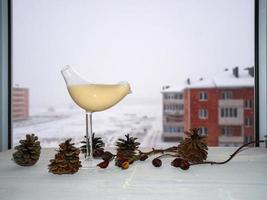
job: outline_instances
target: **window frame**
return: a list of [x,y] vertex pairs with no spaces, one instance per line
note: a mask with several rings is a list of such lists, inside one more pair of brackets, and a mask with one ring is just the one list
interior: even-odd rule
[[220,108],[220,112],[219,116],[222,118],[236,118],[240,117],[238,115],[238,108],[234,107],[222,107]]
[[208,109],[202,108],[201,107],[198,111],[199,120],[200,119],[208,119]]
[[12,47],[11,40],[12,34],[11,30],[12,24],[11,25],[12,17],[11,13],[12,1],[10,0],[0,0],[0,14],[1,12],[0,19],[0,109],[1,113],[0,122],[0,152],[12,148],[12,123],[11,106],[12,98],[11,100],[12,78]]
[[199,91],[198,97],[199,101],[208,101],[208,92],[206,91],[201,91],[200,93]]
[[253,127],[253,121],[252,117],[245,117],[244,120],[244,126],[247,127]]
[[[262,140],[266,133],[267,129],[265,122],[267,118],[266,115],[267,112],[266,105],[262,105],[266,101],[267,97],[265,88],[267,87],[266,74],[266,45],[267,47],[266,38],[266,15],[267,5],[265,0],[254,0],[254,6],[255,4],[254,13],[255,14],[254,21],[254,39],[255,69],[255,90],[254,104],[255,114],[254,118],[255,126],[255,139],[259,141],[260,135]],[[11,100],[12,84],[12,0],[1,0],[1,6],[1,12],[7,14],[4,20],[1,16],[0,27],[1,32],[7,31],[6,42],[7,40],[7,45],[2,41],[0,40],[1,55],[3,50],[8,53],[0,60],[7,60],[8,66],[0,65],[0,72],[6,70],[6,74],[0,73],[0,81],[2,85],[4,82],[7,87],[6,88],[1,88],[0,91],[1,99],[7,99],[6,103],[1,102],[0,106],[1,114],[0,123],[1,127],[0,136],[1,140],[0,145],[0,151],[12,148],[12,130],[13,132],[12,123],[11,106],[12,98]],[[5,23],[8,25],[3,26],[3,23]],[[2,5],[6,5],[4,9]],[[8,138],[4,140],[1,138]],[[260,146],[257,143],[256,146]],[[265,21],[265,25],[263,24]]]
[[200,127],[199,129],[199,133],[202,135],[207,135],[209,130],[207,127]]
[[251,99],[245,99],[244,102],[244,108],[245,110],[249,110],[253,108],[253,100]]
[[[267,55],[266,57],[267,51],[267,38],[266,40],[267,34],[267,26],[266,22],[267,12],[267,4],[266,0],[255,0],[255,38],[255,93],[254,108],[255,112],[254,119],[255,130],[256,132],[255,139],[257,140],[261,139],[266,141],[265,145],[267,148],[267,138],[265,137],[267,133],[267,123],[266,125],[267,117],[267,107],[266,103],[267,99],[267,90],[266,92],[267,84]],[[258,144],[255,145],[259,146]]]
[[222,100],[226,100],[233,99],[233,92],[228,90],[224,90],[226,91],[222,91],[221,94],[220,99]]
[[230,126],[223,126],[222,128],[221,126],[221,131],[220,136],[227,136],[225,137],[233,136],[233,128]]

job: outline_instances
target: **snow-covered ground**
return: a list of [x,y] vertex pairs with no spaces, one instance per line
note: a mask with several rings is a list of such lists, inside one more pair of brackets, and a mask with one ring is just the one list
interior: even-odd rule
[[[138,137],[138,141],[140,142],[142,147],[159,147],[168,145],[172,145],[169,143],[163,143],[162,138],[161,105],[155,104],[151,104],[147,105],[132,105],[128,106],[124,105],[119,105],[105,111],[93,114],[93,132],[95,132],[97,136],[101,136],[106,144],[106,146],[114,146],[114,145],[118,138],[122,138],[125,134],[129,133],[130,135]],[[15,122],[13,124],[13,137],[14,145],[16,145],[21,138],[24,138],[25,133],[35,133],[40,139],[42,147],[57,147],[59,143],[68,138],[72,138],[74,142],[78,145],[85,134],[85,113],[81,110],[75,107],[72,109],[62,109],[54,111],[48,111],[33,115],[27,120]]]

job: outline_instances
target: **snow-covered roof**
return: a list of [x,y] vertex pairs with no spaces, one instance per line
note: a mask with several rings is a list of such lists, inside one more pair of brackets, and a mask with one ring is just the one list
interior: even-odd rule
[[180,83],[174,86],[169,86],[161,91],[163,92],[161,93],[168,93],[177,92],[175,93],[179,92],[183,92],[182,91],[186,86],[187,82],[186,84],[186,81],[182,82],[180,82]]
[[243,68],[239,68],[238,75],[239,73],[238,77],[235,77],[232,72],[232,70],[224,71],[211,78],[202,78],[196,81],[194,81],[190,80],[190,84],[187,84],[186,80],[184,83],[170,87],[169,88],[162,91],[163,93],[168,92],[179,92],[187,88],[227,88],[248,87],[254,87],[254,79],[255,78],[250,75],[249,75],[248,71]]

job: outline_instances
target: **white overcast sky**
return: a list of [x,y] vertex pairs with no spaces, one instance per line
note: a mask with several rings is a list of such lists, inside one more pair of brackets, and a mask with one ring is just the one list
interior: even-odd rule
[[13,0],[13,73],[14,84],[30,88],[30,101],[32,106],[52,105],[56,106],[71,103],[59,70],[68,63],[73,66],[92,82],[103,83],[114,83],[125,80],[131,83],[133,94],[127,97],[126,102],[155,101],[160,102],[160,92],[162,85],[170,84],[174,85],[184,80],[188,77],[195,78],[210,76],[220,72],[227,67],[242,66],[242,67],[254,65],[254,0]]

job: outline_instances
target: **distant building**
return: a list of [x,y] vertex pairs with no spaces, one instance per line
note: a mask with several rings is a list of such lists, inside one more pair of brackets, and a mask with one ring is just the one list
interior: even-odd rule
[[26,88],[22,88],[16,87],[12,89],[12,117],[14,121],[27,119],[29,116],[29,90]]
[[163,103],[163,138],[164,141],[182,141],[183,137],[184,127],[184,104],[182,88],[183,89],[180,85],[179,89],[177,86],[176,88],[164,87],[162,91]]
[[[208,134],[208,139],[207,141],[209,146],[239,146],[239,145],[254,139],[254,68],[252,67],[241,71],[237,66],[232,71],[226,70],[217,76],[210,79],[201,78],[200,80],[193,82],[188,79],[187,84],[184,88],[178,90],[173,94],[182,93],[183,95],[184,115],[183,122],[184,129],[187,130],[193,127],[200,127],[203,134]],[[163,136],[167,133],[163,130]],[[180,136],[180,132],[176,137]],[[164,100],[162,105],[165,105]],[[163,113],[163,120],[165,117]]]

